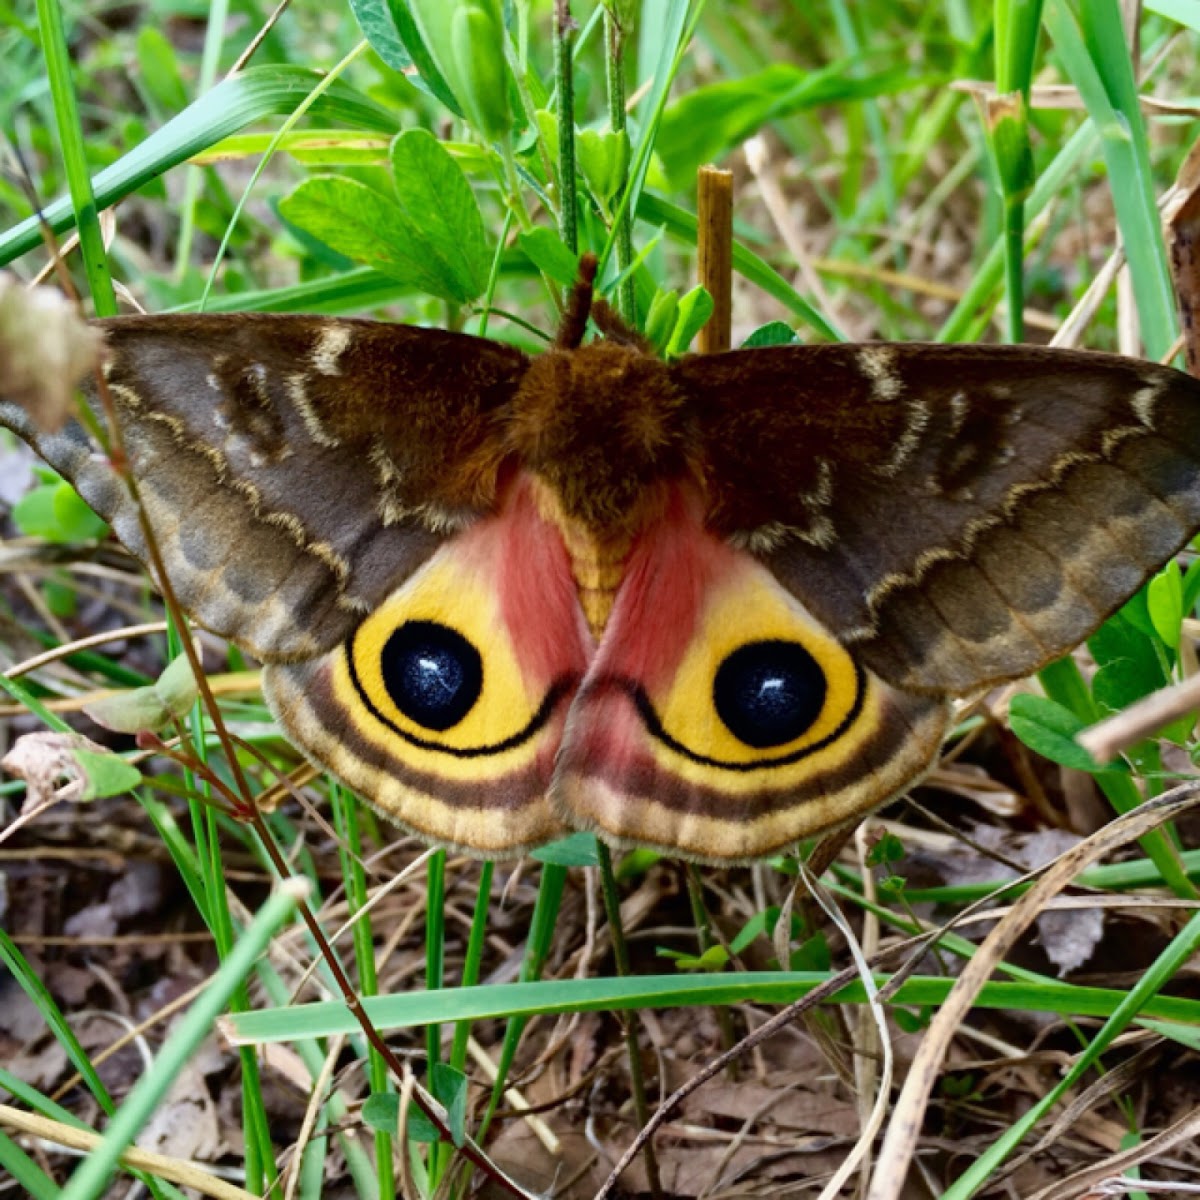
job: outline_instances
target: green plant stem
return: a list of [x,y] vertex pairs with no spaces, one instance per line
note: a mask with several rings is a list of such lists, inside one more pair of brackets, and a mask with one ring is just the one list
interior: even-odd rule
[[578,249],[576,198],[576,173],[574,127],[574,85],[571,43],[572,33],[569,0],[555,0],[554,68],[556,85],[556,109],[558,132],[559,232],[564,244],[574,254]]
[[[509,210],[524,233],[534,229],[532,220],[524,200],[519,172],[517,166],[510,133],[506,134],[501,141],[500,148],[503,174],[498,176],[501,188],[508,200]],[[561,291],[543,271],[541,276],[549,297],[556,309],[561,312],[563,305],[563,297]]]
[[[606,45],[606,81],[610,129],[617,134],[626,134],[624,62],[625,32],[612,6],[605,7]],[[629,322],[636,321],[634,281],[629,271],[633,261],[632,220],[629,208],[625,206],[616,214],[616,255],[618,271],[621,279],[616,291],[616,302],[619,313]],[[623,192],[627,179],[627,173],[620,178],[618,190]]]
[[[866,99],[858,106],[852,106],[851,111],[856,113],[861,109],[862,118],[870,135],[877,180],[874,190],[880,197],[879,202],[891,224],[896,220],[897,187],[894,175],[893,155],[878,100]],[[847,54],[856,60],[864,53],[851,5],[847,0],[831,0],[830,9],[835,27]],[[850,76],[860,78],[866,73],[860,60],[850,67]],[[897,255],[901,253],[901,246],[896,246]]]
[[[180,222],[175,251],[175,281],[180,282],[185,276],[190,258],[196,227],[196,211],[200,198],[204,172],[203,168],[189,167],[184,172],[184,197],[180,207]],[[225,37],[229,6],[228,0],[214,0],[208,7],[204,46],[197,82],[197,94],[203,94],[210,90],[215,81]]]
[[[353,920],[352,931],[360,992],[365,996],[378,995],[378,981],[375,959],[373,928],[370,913],[365,911],[369,899],[366,879],[362,864],[363,851],[359,804],[348,791],[335,784],[331,789],[335,827],[340,839],[339,853],[342,877],[345,881],[348,910]],[[378,1128],[373,1132],[380,1196],[394,1195],[393,1138],[389,1131]],[[372,1094],[382,1094],[391,1090],[387,1065],[374,1047],[368,1046],[367,1077]]]
[[[475,987],[479,980],[486,935],[490,896],[495,864],[491,859],[481,863],[477,894],[462,971],[461,988]],[[469,1022],[463,1021],[456,1024],[449,1060],[451,1066],[460,1071],[466,1070],[467,1047],[471,1026]]]
[[1005,339],[1012,344],[1020,343],[1024,336],[1024,244],[1025,226],[1023,201],[1006,196],[1004,206],[1004,248],[1006,309],[1005,314]]
[[21,987],[31,1004],[39,1013],[47,1028],[80,1078],[80,1083],[91,1095],[106,1116],[111,1117],[117,1110],[117,1106],[100,1075],[74,1031],[73,1027],[33,965],[6,931],[0,926],[0,965],[9,977]]
[[504,220],[489,273],[487,286],[478,306],[479,310],[479,320],[477,330],[477,336],[486,338],[490,316],[493,311],[493,304],[505,247],[514,218],[511,208],[506,208]]
[[509,208],[522,231],[530,231],[533,227],[533,222],[524,200],[519,173],[510,136],[506,136],[500,143],[500,151],[503,173],[500,179],[509,203]]
[[[431,991],[440,990],[444,985],[444,928],[443,913],[445,898],[445,872],[446,856],[444,850],[438,850],[429,858],[427,868],[426,913],[426,988]],[[430,1025],[426,1030],[426,1050],[428,1068],[431,1072],[434,1064],[440,1061],[441,1025]]]
[[36,8],[60,143],[86,272],[97,316],[111,316],[117,313],[117,302],[99,223],[98,209],[92,186],[78,106],[71,78],[71,60],[59,0],[37,0]]
[[49,729],[62,734],[74,734],[72,728],[66,721],[44,706],[30,690],[17,679],[0,672],[0,688],[9,694],[14,700],[23,705]]
[[[1001,242],[990,248],[976,269],[961,298],[934,337],[935,341],[952,342],[971,339],[974,325],[981,315],[986,319],[994,302],[992,295],[1004,274],[1004,247]],[[1052,161],[1040,171],[1026,206],[1027,213],[1033,214],[1035,225],[1026,231],[1025,248],[1030,249],[1045,230],[1036,222],[1067,184],[1071,172],[1077,169],[1080,161],[1092,151],[1098,137],[1094,124],[1085,123],[1074,132]]]
[[711,929],[711,921],[703,899],[702,882],[699,871],[694,863],[685,863],[685,878],[689,903],[696,929],[698,946],[701,957],[715,944]]
[[620,223],[628,213],[637,212],[655,140],[666,106],[672,82],[677,74],[684,55],[704,10],[704,0],[697,0],[691,7],[683,0],[670,5],[668,15],[671,36],[665,41],[657,64],[655,82],[647,101],[649,116],[643,119],[641,136],[633,156],[625,187],[621,192],[613,213],[614,225],[599,256],[599,268],[602,272],[614,248]]
[[1170,348],[1177,329],[1176,303],[1162,233],[1161,218],[1156,206],[1148,140],[1133,70],[1117,0],[1091,0],[1075,9],[1063,0],[1051,0],[1045,11],[1045,24],[1063,65],[1100,134],[1116,217],[1126,253],[1139,323],[1139,331],[1148,358],[1162,359]]
[[988,132],[1003,206],[1003,247],[1005,271],[1006,317],[1006,340],[1015,344],[1024,340],[1024,278],[1025,202],[1032,188],[1034,177],[1028,115],[1035,54],[1041,21],[1042,0],[994,0],[996,96],[985,102]]
[[[685,866],[685,878],[690,907],[697,934],[697,942],[701,958],[717,942],[712,933],[712,924],[703,896],[703,882],[699,870],[694,863],[688,862]],[[731,1012],[727,1007],[718,1006],[713,1011],[722,1036],[723,1049],[728,1050],[733,1046],[736,1040]],[[735,1060],[729,1067],[729,1076],[732,1081],[737,1078],[738,1067]]]
[[[529,937],[520,975],[520,982],[531,982],[540,979],[551,944],[567,876],[567,869],[561,865],[548,863],[543,866],[538,894],[531,919]],[[523,1016],[516,1016],[509,1019],[502,1044],[495,1083],[476,1136],[481,1144],[507,1085],[507,1078],[512,1066],[521,1035],[529,1018]]]

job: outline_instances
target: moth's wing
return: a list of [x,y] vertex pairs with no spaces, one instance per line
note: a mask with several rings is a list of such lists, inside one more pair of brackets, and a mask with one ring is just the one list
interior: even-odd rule
[[489,856],[514,855],[566,832],[546,801],[566,712],[594,649],[578,600],[562,540],[541,516],[527,482],[519,480],[505,491],[499,510],[447,542],[358,626],[351,638],[323,656],[304,663],[269,665],[264,672],[264,694],[292,740],[393,820],[427,838]]
[[[197,620],[266,660],[297,660],[323,652],[339,641],[453,531],[476,517],[488,505],[487,480],[496,468],[489,432],[494,415],[510,398],[527,362],[521,352],[480,339],[392,324],[295,316],[231,315],[128,317],[101,322],[108,345],[107,382],[135,479],[178,599]],[[32,443],[113,526],[118,538],[145,563],[148,553],[136,505],[109,463],[75,425],[54,436],[37,431],[16,406],[0,403],[0,421]]]
[[766,348],[684,360],[674,368],[674,380],[693,407],[711,505],[709,528],[749,548],[862,663],[898,687],[956,694],[1032,672],[1085,638],[1200,527],[1200,382],[1170,369],[1116,356],[1035,348],[881,345]]
[[802,837],[838,826],[897,796],[928,768],[938,752],[949,721],[946,700],[899,691],[862,666],[839,644],[834,633],[754,559],[703,529],[700,501],[679,490],[662,519],[638,536],[594,661],[570,710],[550,799],[565,821],[623,843],[654,846],[704,861],[748,860],[790,847]]

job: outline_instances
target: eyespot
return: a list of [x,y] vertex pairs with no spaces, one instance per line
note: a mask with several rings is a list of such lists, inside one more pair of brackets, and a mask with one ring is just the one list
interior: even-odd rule
[[765,640],[748,643],[729,654],[720,664],[713,681],[713,702],[720,720],[738,740],[756,749],[766,749],[788,744],[803,735],[818,719],[825,705],[827,687],[824,673],[810,653],[796,641]]
[[399,738],[408,764],[466,779],[479,777],[481,761],[524,770],[540,753],[546,761],[536,769],[544,774],[551,769],[552,753],[541,733],[559,722],[587,664],[573,590],[557,589],[570,603],[546,606],[538,580],[538,547],[559,544],[560,570],[570,576],[562,545],[539,535],[517,553],[511,548],[511,529],[499,518],[483,521],[449,542],[363,619],[336,656],[334,687],[355,728],[368,734],[386,754]]
[[867,678],[850,653],[755,561],[726,548],[706,546],[715,561],[707,587],[698,589],[699,609],[692,613],[672,590],[674,576],[664,575],[659,594],[649,600],[639,594],[640,612],[678,609],[682,614],[658,626],[657,638],[677,647],[677,666],[670,667],[670,655],[649,656],[641,627],[619,612],[616,619],[631,622],[610,627],[606,639],[616,630],[613,653],[590,676],[585,690],[621,689],[630,697],[647,734],[676,758],[672,769],[766,773],[808,759],[840,743],[867,701]]
[[478,650],[459,632],[445,625],[425,620],[410,620],[398,627],[387,640],[381,654],[381,668],[384,687],[400,712],[421,727],[438,732],[449,730],[464,719],[478,700],[483,688],[483,662]]

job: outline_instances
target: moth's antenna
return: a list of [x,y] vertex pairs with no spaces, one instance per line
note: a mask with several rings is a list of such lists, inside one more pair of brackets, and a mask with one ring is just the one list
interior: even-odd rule
[[579,260],[579,275],[568,298],[555,342],[556,346],[566,349],[575,349],[581,345],[593,304],[594,282],[597,270],[597,257],[591,253],[585,253]]
[[652,354],[651,344],[643,335],[623,320],[619,313],[601,297],[596,297],[592,306],[591,319],[607,340],[638,349]]
[[597,260],[595,254],[587,253],[580,258],[578,279],[574,285],[562,317],[554,345],[566,349],[576,349],[581,345],[589,317],[608,340],[650,352],[649,344],[643,335],[628,325],[604,299],[594,294],[594,283],[597,270]]

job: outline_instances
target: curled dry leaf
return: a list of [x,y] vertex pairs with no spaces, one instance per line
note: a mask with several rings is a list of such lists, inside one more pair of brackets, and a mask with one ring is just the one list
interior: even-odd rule
[[51,288],[26,288],[15,276],[0,271],[0,396],[24,408],[39,428],[53,432],[61,428],[71,413],[73,390],[82,377],[99,364],[103,351],[103,338],[99,331],[85,322],[65,295]]
[[[1093,955],[1105,931],[1105,914],[1102,908],[1074,908],[1067,910],[1050,908],[1036,916],[1038,940],[1061,978],[1085,965]],[[1080,838],[1063,830],[1048,830],[1022,836],[991,827],[978,827],[973,832],[974,839],[982,846],[1002,853],[1005,858],[1030,870],[1041,868],[1079,845]],[[923,870],[930,871],[947,886],[967,886],[1017,878],[1018,872],[989,857],[956,845],[939,852],[921,853],[918,860]]]
[[82,735],[53,732],[36,732],[19,737],[0,764],[8,772],[25,780],[27,787],[25,810],[58,801],[86,801],[102,796],[119,794],[137,785],[142,777],[138,771],[116,755]]
[[181,1160],[207,1162],[218,1156],[223,1150],[217,1111],[208,1083],[196,1065],[189,1063],[182,1069],[137,1136],[137,1146]]

